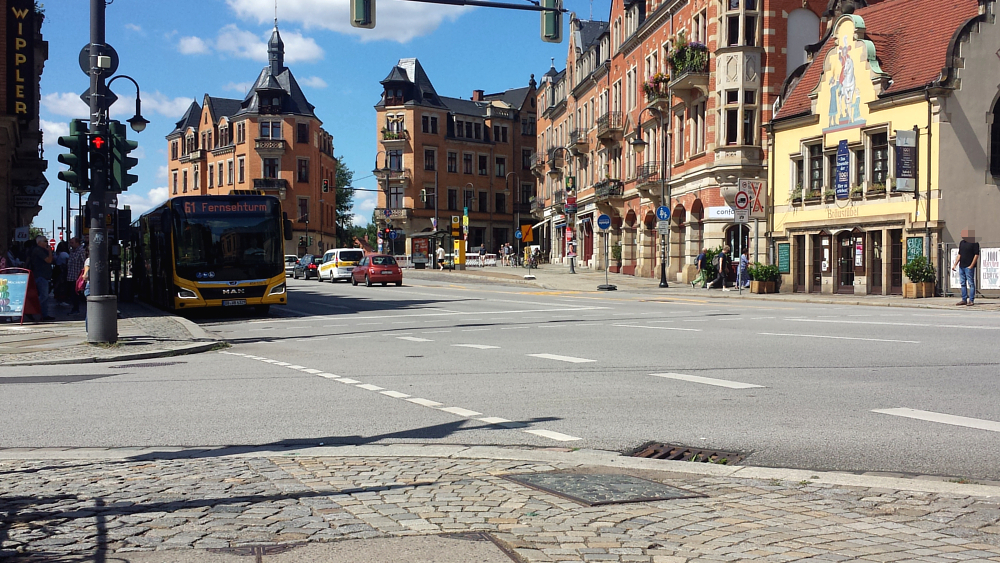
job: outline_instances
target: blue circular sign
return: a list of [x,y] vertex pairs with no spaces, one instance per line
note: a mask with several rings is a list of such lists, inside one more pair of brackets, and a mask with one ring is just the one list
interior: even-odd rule
[[389,232],[389,237],[391,240],[395,240],[398,236],[398,232],[394,230],[393,230]]
[[516,239],[521,239],[523,236],[522,232],[519,230],[515,232],[514,235]]
[[387,207],[384,211],[384,216],[387,217],[391,217],[392,215],[392,210],[388,208]]
[[658,220],[662,221],[666,221],[670,219],[670,211],[668,207],[664,206],[659,206],[656,210],[656,216]]
[[597,224],[600,229],[605,230],[610,228],[612,222],[611,217],[605,214],[601,214],[597,219]]

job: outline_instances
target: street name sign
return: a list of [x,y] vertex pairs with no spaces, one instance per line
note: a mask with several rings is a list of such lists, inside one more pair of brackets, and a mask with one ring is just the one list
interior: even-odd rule
[[597,224],[600,229],[605,230],[609,229],[611,226],[612,220],[611,222],[611,217],[605,214],[600,214],[597,219]]

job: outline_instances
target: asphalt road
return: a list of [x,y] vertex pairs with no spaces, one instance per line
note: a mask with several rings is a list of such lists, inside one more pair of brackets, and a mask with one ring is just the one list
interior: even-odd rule
[[593,448],[628,451],[650,440],[749,453],[748,464],[826,470],[898,472],[1000,480],[1000,314],[961,309],[949,311],[670,297],[669,291],[607,294],[539,291],[517,286],[409,282],[403,287],[364,287],[289,279],[291,305],[263,318],[197,316],[195,320],[234,344],[225,352],[119,364],[0,369],[1,447],[77,446],[203,446],[245,444],[417,442]]

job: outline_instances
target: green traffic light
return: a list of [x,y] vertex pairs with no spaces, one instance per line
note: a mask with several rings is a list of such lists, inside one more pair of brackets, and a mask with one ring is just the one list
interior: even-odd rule
[[59,145],[68,148],[69,152],[58,155],[58,161],[69,166],[69,169],[58,173],[58,178],[68,183],[73,190],[79,192],[89,191],[88,171],[89,167],[88,156],[88,135],[89,129],[86,121],[75,119],[69,123],[70,135],[58,137],[57,141]]
[[139,163],[137,158],[129,156],[130,152],[138,148],[138,141],[127,140],[127,129],[121,122],[112,121],[109,126],[111,150],[111,190],[116,193],[122,193],[138,181],[138,176],[128,172]]

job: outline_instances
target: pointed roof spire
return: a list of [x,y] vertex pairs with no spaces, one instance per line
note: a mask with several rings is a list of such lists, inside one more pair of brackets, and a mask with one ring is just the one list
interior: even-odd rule
[[279,74],[284,67],[284,44],[281,38],[278,30],[277,9],[277,1],[275,1],[275,16],[274,29],[271,37],[268,42],[268,57],[272,75]]

